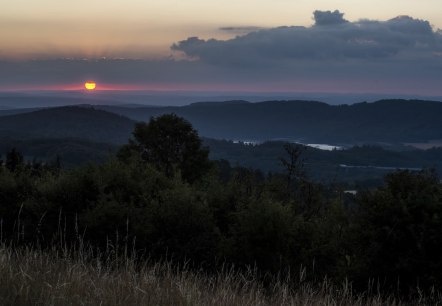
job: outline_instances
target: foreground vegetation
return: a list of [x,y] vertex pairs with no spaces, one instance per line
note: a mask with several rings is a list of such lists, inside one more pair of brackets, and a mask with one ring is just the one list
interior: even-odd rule
[[42,251],[25,248],[15,249],[2,245],[0,249],[0,305],[168,305],[343,305],[427,305],[442,300],[437,294],[423,296],[404,302],[392,296],[384,296],[374,289],[355,295],[348,281],[336,286],[326,279],[317,285],[305,282],[303,272],[264,286],[253,269],[239,274],[234,268],[225,268],[209,275],[201,270],[196,271],[183,267],[175,267],[170,262],[154,263],[147,261],[141,263],[127,256],[119,257],[108,253],[104,261],[97,261],[93,251],[87,249]]
[[[442,186],[436,173],[430,170],[417,172],[401,171],[388,175],[382,187],[360,193],[356,197],[346,194],[336,186],[324,186],[311,182],[304,173],[301,150],[286,144],[287,157],[280,159],[286,173],[279,175],[265,175],[255,170],[231,167],[226,161],[210,162],[198,136],[189,123],[173,115],[169,115],[136,125],[133,139],[119,151],[118,157],[100,165],[93,164],[70,170],[61,170],[59,160],[49,164],[25,163],[20,153],[14,150],[9,152],[0,170],[0,191],[1,241],[9,246],[2,246],[2,269],[9,269],[10,273],[2,274],[26,279],[27,287],[8,288],[19,282],[12,279],[1,282],[2,295],[19,290],[16,298],[38,295],[49,284],[43,294],[54,294],[47,299],[58,298],[53,288],[63,291],[74,302],[83,297],[101,299],[102,291],[91,285],[76,285],[76,275],[92,279],[100,286],[113,288],[109,294],[121,304],[127,296],[129,304],[148,303],[152,295],[171,303],[206,303],[209,298],[218,299],[232,304],[301,303],[309,298],[330,299],[330,303],[382,303],[383,297],[394,296],[399,300],[410,302],[426,297],[427,302],[437,297],[442,285]],[[161,294],[143,294],[154,290],[144,283],[144,275],[153,275],[153,284]],[[54,274],[53,282],[40,279]],[[89,290],[80,297],[77,290]],[[153,264],[166,260],[169,264]],[[178,300],[167,300],[167,295]]]

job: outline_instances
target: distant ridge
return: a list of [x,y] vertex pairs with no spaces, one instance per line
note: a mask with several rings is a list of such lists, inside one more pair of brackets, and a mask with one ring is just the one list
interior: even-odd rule
[[15,108],[13,109],[24,108],[59,107],[64,106],[86,104],[93,104],[100,105],[98,104],[115,105],[122,104],[122,102],[118,100],[107,99],[103,98],[91,96],[82,95],[64,96],[55,96],[18,94],[6,94],[0,92],[0,105],[4,108]]
[[189,106],[216,106],[233,105],[244,104],[248,104],[253,103],[248,101],[242,100],[230,100],[228,101],[216,102],[212,102],[204,101],[191,103]]
[[114,106],[97,106],[98,108],[123,115],[135,120],[148,121],[150,117],[168,113],[174,113],[187,119],[195,126],[202,136],[221,139],[258,140],[269,140],[279,138],[289,139],[307,142],[332,143],[400,142],[427,141],[437,139],[442,139],[442,103],[433,101],[392,99],[379,101],[371,103],[363,102],[350,105],[331,105],[316,101],[267,101],[255,103],[244,101],[210,102],[195,103],[187,106],[177,107],[151,107],[129,108]]
[[[442,140],[442,103],[433,101],[391,99],[369,103],[365,102],[349,105],[330,105],[322,102],[297,100],[293,101],[267,101],[255,103],[239,100],[220,102],[198,102],[187,106],[175,107],[142,106],[86,105],[42,109],[37,111],[33,109],[23,109],[0,111],[0,130],[35,134],[46,137],[78,137],[95,141],[102,141],[116,143],[125,143],[132,130],[134,121],[148,121],[153,117],[168,113],[174,113],[189,120],[199,132],[201,136],[218,139],[245,140],[261,141],[279,139],[309,143],[346,144],[379,143],[401,143],[424,142],[434,140]],[[4,116],[9,113],[17,113],[12,116]]]

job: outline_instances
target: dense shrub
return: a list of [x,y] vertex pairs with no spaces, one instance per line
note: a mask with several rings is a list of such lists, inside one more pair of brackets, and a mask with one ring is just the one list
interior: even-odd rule
[[354,221],[353,234],[353,258],[358,277],[363,281],[369,277],[378,279],[386,285],[393,287],[402,286],[421,286],[442,285],[442,268],[441,264],[442,252],[442,188],[436,173],[429,171],[424,171],[417,173],[406,171],[399,171],[386,177],[386,185],[379,189],[366,193],[359,198],[358,212]]

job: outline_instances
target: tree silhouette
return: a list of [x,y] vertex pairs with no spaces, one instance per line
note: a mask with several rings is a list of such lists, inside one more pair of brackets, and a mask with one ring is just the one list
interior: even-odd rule
[[7,152],[6,156],[6,160],[5,164],[6,168],[10,170],[12,172],[16,171],[20,166],[24,164],[24,160],[23,155],[14,148],[11,151]]
[[137,123],[133,132],[134,139],[130,140],[129,144],[125,146],[120,150],[119,155],[120,159],[126,159],[135,152],[145,161],[152,165],[169,177],[173,176],[179,171],[184,181],[193,182],[198,179],[207,171],[210,166],[208,155],[209,151],[203,147],[197,132],[188,121],[173,114],[167,114],[154,118],[152,118],[149,123]]
[[302,155],[306,149],[304,147],[297,145],[293,145],[288,143],[284,145],[284,149],[288,155],[288,159],[281,157],[279,159],[286,171],[287,179],[287,189],[289,192],[292,188],[294,183],[301,181],[306,179],[304,168],[304,161]]

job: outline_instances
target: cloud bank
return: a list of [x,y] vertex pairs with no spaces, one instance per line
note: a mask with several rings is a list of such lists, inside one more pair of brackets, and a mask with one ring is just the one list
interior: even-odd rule
[[220,29],[233,32],[244,30],[248,33],[226,40],[191,37],[173,44],[171,50],[183,55],[185,60],[170,58],[162,60],[59,60],[16,62],[0,61],[0,85],[6,87],[15,84],[46,84],[79,82],[83,78],[94,78],[108,83],[137,84],[143,85],[162,84],[167,88],[193,89],[198,88],[233,90],[243,90],[342,92],[369,92],[414,93],[424,95],[442,95],[442,30],[434,29],[428,21],[402,15],[385,21],[363,19],[355,21],[346,20],[343,12],[336,11],[317,11],[313,12],[314,24],[308,27],[300,26],[283,26],[269,29],[225,27]]
[[192,36],[171,46],[173,50],[182,52],[188,56],[209,63],[218,65],[229,64],[237,64],[244,61],[252,61],[257,64],[269,61],[294,61],[313,60],[318,61],[359,59],[363,60],[378,59],[437,59],[437,55],[442,51],[442,36],[440,31],[434,31],[428,21],[421,20],[406,16],[401,16],[385,21],[361,20],[354,22],[350,22],[344,19],[344,14],[337,11],[314,11],[315,24],[310,27],[304,27],[294,26],[255,31],[229,40],[222,41],[214,39],[204,40]]

